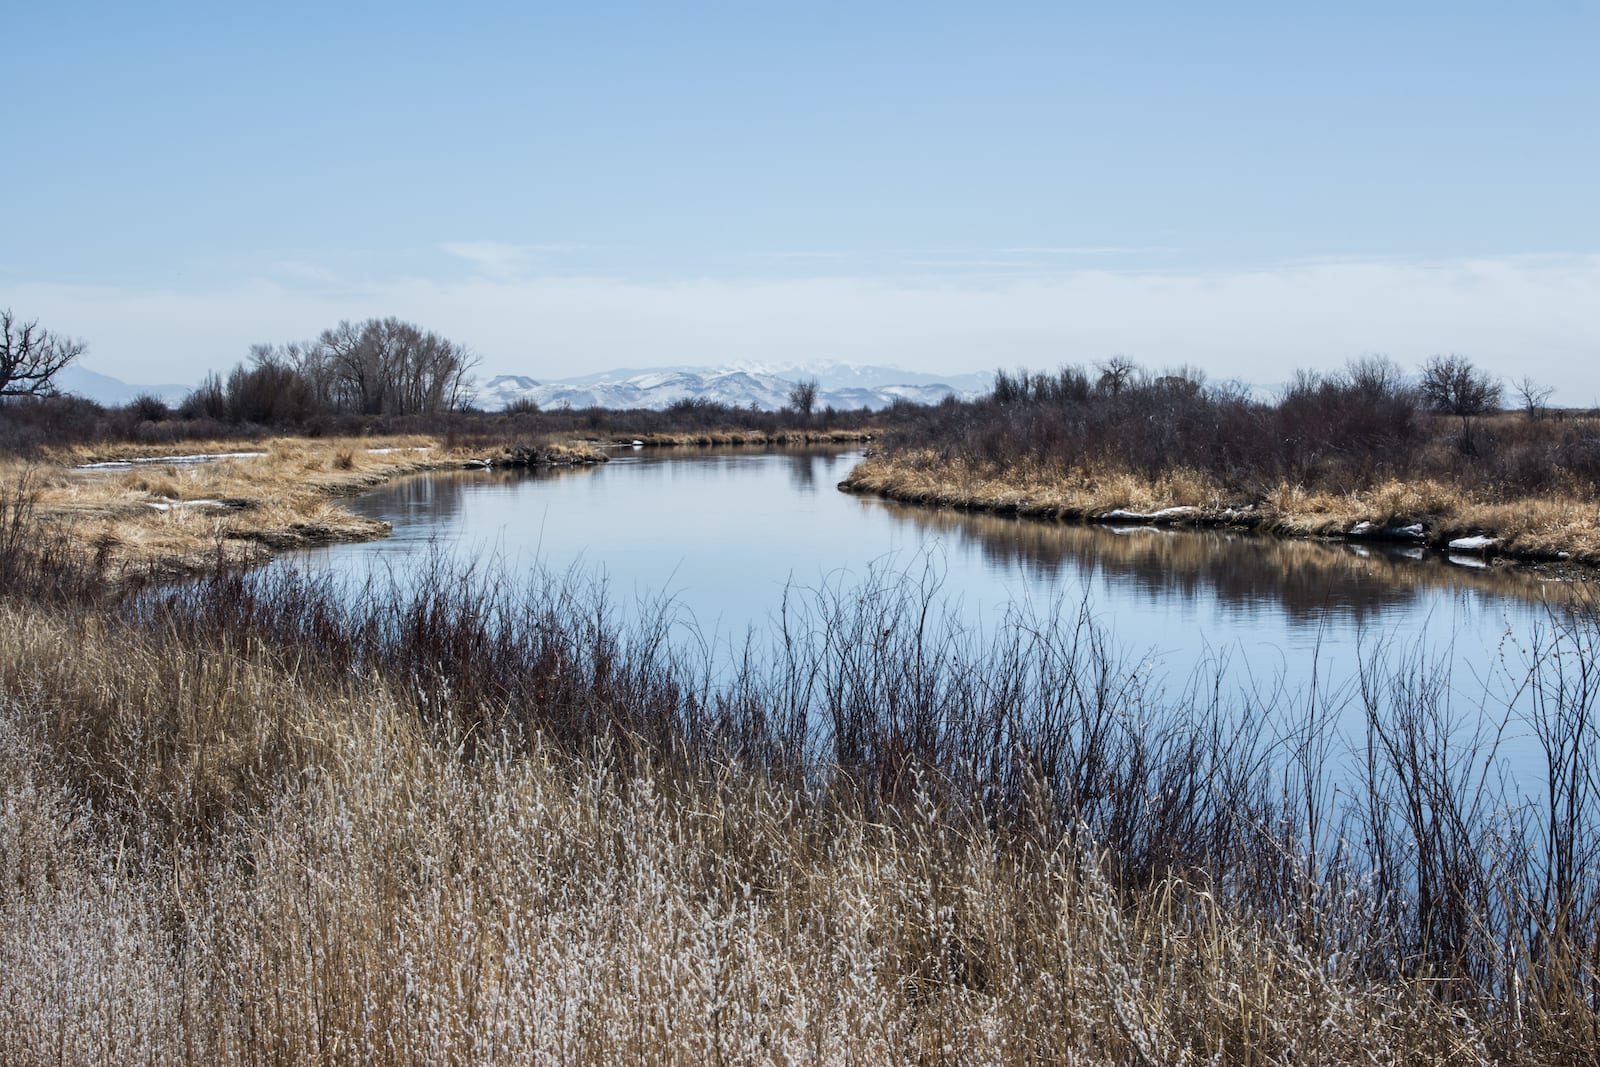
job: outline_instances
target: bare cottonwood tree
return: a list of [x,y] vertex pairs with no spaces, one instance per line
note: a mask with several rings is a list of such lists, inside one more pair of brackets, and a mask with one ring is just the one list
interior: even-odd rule
[[1098,391],[1109,394],[1113,397],[1118,396],[1126,386],[1130,384],[1139,370],[1138,364],[1128,356],[1117,355],[1095,365],[1101,372],[1095,386]]
[[[392,317],[355,324],[344,320],[311,343],[264,350],[263,356],[293,364],[309,381],[323,404],[331,410],[369,414],[431,414],[460,408],[470,400],[471,372],[478,362],[465,347]],[[260,345],[251,355],[254,360],[262,350]]]
[[18,322],[9,308],[0,312],[0,398],[51,395],[56,391],[53,381],[55,375],[86,350],[84,342],[60,336],[40,327],[36,321]]
[[814,410],[819,390],[819,382],[815,377],[797,381],[792,385],[788,393],[789,406],[802,416],[809,417]]
[[1439,412],[1459,416],[1461,420],[1461,449],[1470,454],[1476,450],[1472,436],[1471,417],[1496,410],[1500,405],[1503,389],[1500,380],[1477,368],[1467,358],[1457,355],[1432,357],[1424,364],[1418,390],[1425,404]]
[[1540,418],[1543,414],[1550,396],[1555,392],[1554,387],[1543,385],[1534,380],[1531,376],[1525,376],[1513,384],[1513,390],[1522,404],[1524,411],[1530,419]]
[[1486,413],[1497,409],[1502,399],[1502,385],[1498,379],[1477,368],[1467,358],[1457,355],[1431,357],[1423,366],[1419,389],[1422,398],[1428,406],[1439,412],[1464,417]]

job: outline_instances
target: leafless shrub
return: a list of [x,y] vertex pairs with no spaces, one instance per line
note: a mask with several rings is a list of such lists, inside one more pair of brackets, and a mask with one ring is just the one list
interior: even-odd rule
[[1541,384],[1529,376],[1524,376],[1513,385],[1513,391],[1521,403],[1524,411],[1529,419],[1538,419],[1544,415],[1548,400],[1555,392],[1554,387]]

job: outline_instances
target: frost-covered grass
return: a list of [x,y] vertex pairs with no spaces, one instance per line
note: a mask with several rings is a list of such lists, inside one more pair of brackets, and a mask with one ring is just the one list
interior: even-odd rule
[[1555,786],[1544,799],[1477,784],[1486,739],[1453,716],[1436,676],[1400,661],[1365,677],[1371,756],[1356,794],[1328,795],[1333,755],[1314,705],[1267,708],[1265,697],[1165,691],[1073,612],[1024,619],[985,639],[940,625],[921,588],[879,584],[803,597],[741,663],[713,672],[658,624],[618,627],[603,599],[568,579],[521,586],[443,570],[410,588],[338,588],[291,574],[218,574],[177,588],[139,593],[49,575],[24,545],[0,580],[0,1063],[1399,1063],[1578,1062],[1600,1054],[1595,1005],[1597,820],[1594,631],[1574,621],[1529,672]]

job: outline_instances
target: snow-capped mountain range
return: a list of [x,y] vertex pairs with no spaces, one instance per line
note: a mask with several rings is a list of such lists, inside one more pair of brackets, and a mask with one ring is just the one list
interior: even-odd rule
[[950,395],[965,398],[985,393],[992,383],[990,374],[937,376],[890,367],[827,363],[810,364],[745,364],[722,367],[683,366],[647,369],[626,368],[546,382],[519,375],[498,375],[477,388],[477,404],[487,410],[499,410],[514,402],[528,400],[545,409],[560,408],[663,409],[682,400],[701,400],[730,406],[777,410],[788,405],[790,391],[796,382],[810,378],[818,381],[817,409],[881,409],[899,400],[925,404],[937,403]]
[[[899,400],[925,404],[937,403],[949,395],[971,399],[992,388],[992,374],[972,373],[941,376],[889,367],[824,362],[805,364],[739,364],[721,367],[679,366],[647,369],[623,368],[571,378],[541,381],[522,375],[499,375],[476,387],[477,406],[496,411],[518,400],[529,399],[543,408],[663,409],[678,401],[700,399],[730,406],[777,410],[788,405],[790,389],[800,380],[815,379],[819,384],[816,409],[882,409]],[[142,394],[151,394],[177,405],[191,389],[181,385],[132,385],[110,376],[75,365],[64,368],[56,381],[60,389],[110,405],[125,404]]]

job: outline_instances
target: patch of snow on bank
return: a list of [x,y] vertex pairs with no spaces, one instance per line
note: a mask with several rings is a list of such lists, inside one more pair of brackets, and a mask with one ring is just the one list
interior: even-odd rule
[[141,466],[157,464],[194,465],[232,459],[246,459],[266,456],[265,451],[211,454],[182,455],[140,458],[120,461],[109,461],[77,465],[74,470],[126,470]]
[[1174,506],[1150,512],[1139,512],[1123,509],[1115,509],[1097,516],[1100,521],[1125,521],[1150,522],[1176,518],[1196,512],[1197,508],[1190,506]]
[[1423,540],[1425,536],[1424,526],[1420,523],[1403,526],[1379,527],[1370,521],[1362,520],[1350,529],[1349,536],[1357,537],[1384,538],[1403,540]]

